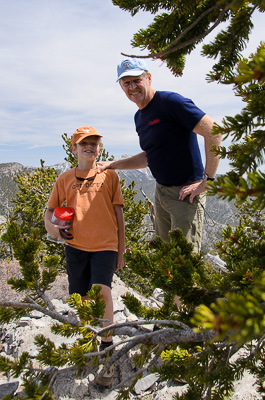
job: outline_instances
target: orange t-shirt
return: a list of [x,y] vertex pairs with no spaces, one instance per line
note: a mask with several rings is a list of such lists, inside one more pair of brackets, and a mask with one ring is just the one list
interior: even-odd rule
[[[101,251],[105,250],[118,251],[118,231],[116,218],[114,210],[114,205],[119,205],[124,206],[123,198],[118,175],[114,170],[108,169],[97,175],[96,169],[86,170],[80,170],[73,168],[59,175],[48,200],[47,206],[53,209],[60,206],[65,202],[67,206],[74,208],[75,212],[72,226],[70,230],[75,239],[67,242],[67,244],[78,249],[86,251]],[[75,174],[79,177],[87,177],[96,174],[93,181],[80,181],[76,179]]]

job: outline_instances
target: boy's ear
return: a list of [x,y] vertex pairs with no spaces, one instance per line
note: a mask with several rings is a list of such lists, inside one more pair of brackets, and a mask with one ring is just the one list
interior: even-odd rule
[[75,155],[76,151],[76,145],[72,145],[70,149],[72,153],[74,153]]

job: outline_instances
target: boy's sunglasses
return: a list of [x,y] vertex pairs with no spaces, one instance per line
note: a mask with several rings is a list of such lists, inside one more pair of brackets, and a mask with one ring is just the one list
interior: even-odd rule
[[84,178],[76,176],[76,167],[75,170],[75,178],[80,181],[87,181],[85,180],[90,181],[94,180],[95,176],[96,178],[97,173],[93,176],[86,178]]
[[62,238],[68,240],[72,240],[74,237],[68,230],[64,229],[59,229],[59,232]]

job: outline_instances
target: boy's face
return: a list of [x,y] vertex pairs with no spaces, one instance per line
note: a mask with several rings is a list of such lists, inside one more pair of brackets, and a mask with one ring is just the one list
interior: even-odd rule
[[97,136],[90,136],[85,138],[80,142],[75,145],[72,150],[75,155],[79,158],[86,159],[96,159],[99,155],[101,151],[101,145],[100,147],[101,142],[100,138]]

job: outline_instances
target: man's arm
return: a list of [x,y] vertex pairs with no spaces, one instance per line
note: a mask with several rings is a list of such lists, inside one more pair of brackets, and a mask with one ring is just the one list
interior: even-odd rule
[[206,158],[205,167],[205,172],[209,177],[214,178],[216,174],[220,159],[210,150],[212,146],[220,147],[222,139],[222,134],[216,135],[211,134],[214,122],[208,115],[205,115],[196,125],[193,131],[198,134],[204,137],[205,153]]
[[126,170],[139,169],[146,168],[148,165],[146,155],[144,151],[133,156],[115,161],[109,161],[103,162],[101,161],[97,164],[101,166],[98,170],[98,174],[99,173],[106,169],[115,169]]
[[[211,150],[211,146],[217,146],[217,147],[221,145],[222,138],[222,134],[216,135],[211,134],[214,122],[208,115],[204,115],[201,119],[196,125],[193,130],[196,133],[204,137],[205,156],[206,160],[205,165],[205,172],[210,178],[214,178],[219,164],[220,158],[215,155]],[[180,192],[179,199],[184,200],[187,195],[190,195],[190,202],[192,203],[195,196],[206,191],[208,186],[207,181],[203,181],[183,187]]]

